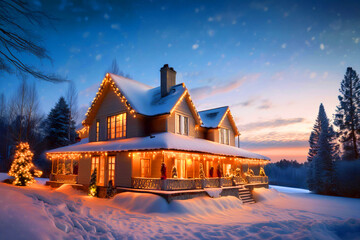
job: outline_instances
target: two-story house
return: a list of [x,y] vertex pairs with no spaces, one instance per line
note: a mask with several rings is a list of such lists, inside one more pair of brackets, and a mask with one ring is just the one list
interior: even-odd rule
[[[131,79],[109,73],[104,78],[83,122],[83,129],[78,131],[81,141],[73,145],[51,150],[46,154],[52,162],[52,181],[89,185],[90,177],[93,171],[97,168],[97,185],[106,186],[110,179],[116,187],[162,189],[169,190],[198,188],[202,186],[194,180],[199,179],[202,171],[207,179],[223,177],[223,185],[230,184],[226,179],[231,176],[239,175],[239,169],[243,173],[250,168],[256,169],[268,162],[270,158],[235,147],[235,139],[240,134],[228,106],[201,111],[197,110],[184,83],[176,84],[176,72],[166,64],[160,69],[160,87],[152,87]],[[165,187],[160,182],[162,162],[166,167],[166,173],[168,180],[174,179],[173,184]],[[208,186],[214,185],[209,179]],[[176,170],[176,178],[172,178]]]

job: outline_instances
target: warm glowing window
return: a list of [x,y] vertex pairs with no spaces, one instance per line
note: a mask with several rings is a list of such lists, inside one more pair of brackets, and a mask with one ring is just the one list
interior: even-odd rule
[[108,180],[110,181],[111,179],[112,181],[113,186],[115,183],[115,156],[109,156],[108,159],[108,178],[109,176]]
[[231,169],[231,164],[224,164],[223,170],[224,168],[225,170],[225,176],[228,177],[232,174]]
[[100,157],[98,156],[94,156],[92,157],[91,168],[91,173],[93,173],[96,167],[97,171],[97,175],[99,171]]
[[221,128],[219,130],[219,142],[223,144],[229,145],[230,143],[230,131],[229,129]]
[[189,135],[189,118],[185,116],[178,114],[176,114],[175,117],[175,129],[177,134],[185,135]]
[[150,160],[148,159],[141,159],[141,177],[150,177]]
[[102,158],[98,156],[93,156],[92,159],[91,169],[91,173],[93,173],[96,167],[97,171],[97,183],[101,185],[104,185],[104,158]]
[[98,119],[96,122],[96,141],[99,141],[99,131],[100,123]]
[[117,115],[108,117],[107,120],[107,138],[109,139],[122,138],[126,137],[126,113],[124,113]]

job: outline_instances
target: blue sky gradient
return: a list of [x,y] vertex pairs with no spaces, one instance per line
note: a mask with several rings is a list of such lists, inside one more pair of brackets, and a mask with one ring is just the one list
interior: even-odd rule
[[[226,105],[230,106],[242,134],[241,139],[243,147],[268,155],[275,160],[283,158],[305,160],[307,151],[307,141],[321,101],[331,119],[335,109],[340,82],[348,65],[360,72],[360,1],[94,1],[63,1],[34,1],[33,5],[59,19],[54,23],[55,29],[32,29],[42,38],[42,42],[53,59],[53,63],[34,61],[32,57],[24,56],[24,61],[33,62],[36,67],[61,74],[74,81],[79,92],[79,105],[83,115],[92,100],[101,81],[115,57],[121,70],[132,78],[152,86],[159,85],[160,67],[167,63],[177,71],[177,83],[185,82],[190,91],[198,110]],[[41,110],[46,114],[68,87],[66,83],[57,84],[35,81],[41,98]],[[0,91],[9,97],[20,81],[16,75],[2,74],[0,80]]]

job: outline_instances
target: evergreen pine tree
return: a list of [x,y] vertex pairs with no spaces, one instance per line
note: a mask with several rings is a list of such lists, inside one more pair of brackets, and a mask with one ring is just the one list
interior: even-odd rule
[[21,143],[16,146],[16,150],[13,163],[12,162],[11,168],[9,172],[9,175],[15,177],[15,179],[13,183],[15,185],[22,186],[26,186],[34,182],[35,182],[32,172],[37,176],[41,176],[42,172],[38,170],[34,170],[34,166],[32,162],[33,154],[30,149],[30,147],[28,143]]
[[114,190],[116,189],[114,189],[112,180],[109,180],[106,194],[106,198],[111,198],[114,194]]
[[317,152],[310,163],[311,169],[308,171],[312,171],[311,190],[317,193],[326,194],[332,194],[334,190],[334,162],[338,157],[338,149],[336,141],[336,135],[332,128],[326,115],[325,110],[322,104],[321,104],[319,109],[319,113],[318,117],[320,129],[318,137],[317,146]]
[[317,118],[313,127],[313,130],[310,135],[309,142],[309,150],[307,159],[308,163],[307,176],[307,181],[308,189],[311,191],[315,190],[314,189],[314,164],[313,159],[317,153],[318,151],[318,145],[320,130],[320,124],[321,126],[320,119],[320,112],[322,108],[323,110],[323,105],[321,104],[319,109],[319,113]]
[[172,178],[177,178],[178,176],[177,171],[177,167],[174,165],[172,169]]
[[334,125],[339,128],[339,136],[342,143],[343,151],[343,159],[350,160],[354,160],[359,158],[358,142],[359,138],[360,130],[360,114],[359,110],[360,104],[360,83],[359,78],[355,70],[349,67],[346,72],[345,76],[341,83],[341,87],[339,90],[341,94],[338,97],[340,103],[337,107],[335,116]]
[[[64,98],[60,97],[59,101],[57,102],[55,106],[50,112],[46,120],[46,130],[45,128],[46,139],[48,144],[48,148],[50,149],[68,145],[74,143],[76,134],[75,129],[75,123],[73,120],[69,122],[70,110]],[[71,132],[69,133],[69,127]],[[69,138],[70,135],[70,140]]]
[[95,168],[91,176],[90,182],[88,195],[93,197],[97,195],[97,188],[96,184],[97,180],[97,169]]

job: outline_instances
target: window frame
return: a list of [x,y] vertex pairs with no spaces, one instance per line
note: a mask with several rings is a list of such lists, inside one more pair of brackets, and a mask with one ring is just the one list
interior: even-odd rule
[[116,139],[126,138],[127,132],[127,114],[126,112],[122,112],[114,115],[111,115],[107,116],[106,121],[107,119],[107,140],[111,140]]
[[230,129],[221,127],[219,129],[219,143],[227,145],[230,145]]
[[116,159],[116,155],[109,155],[108,158],[108,183],[111,179],[112,181],[113,186],[115,186],[115,175]]
[[[179,113],[176,113],[175,116],[175,133],[180,135],[189,136],[189,132],[190,128],[189,123],[189,117],[190,116]],[[185,130],[186,128],[186,132]]]
[[100,120],[96,120],[96,141],[99,141],[100,139]]
[[[143,177],[151,177],[151,162],[150,158],[140,158],[140,176]],[[149,162],[148,163],[148,170],[147,175],[145,172],[143,175],[143,169],[144,165],[143,167],[145,161]]]

